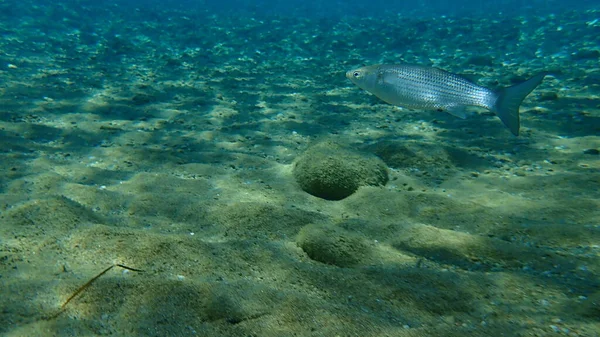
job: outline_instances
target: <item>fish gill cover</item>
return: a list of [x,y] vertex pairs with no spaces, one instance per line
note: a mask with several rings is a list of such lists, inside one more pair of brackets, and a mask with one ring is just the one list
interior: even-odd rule
[[[78,335],[155,336],[497,336],[600,336],[600,213],[600,69],[600,9],[597,1],[483,1],[4,1],[0,5],[0,336]],[[401,108],[385,103],[354,86],[344,75],[347,70],[380,63],[438,67],[493,91],[516,85],[542,71],[549,74],[522,103],[520,137],[512,136],[492,112],[466,107],[464,120],[441,112]],[[307,181],[333,188],[334,198],[302,190]]]

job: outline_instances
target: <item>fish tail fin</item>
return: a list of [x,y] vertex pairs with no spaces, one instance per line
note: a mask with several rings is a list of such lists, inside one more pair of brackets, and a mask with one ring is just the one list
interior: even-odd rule
[[538,86],[546,75],[546,73],[540,73],[522,83],[509,87],[505,88],[498,93],[498,97],[491,109],[501,120],[504,124],[516,136],[518,136],[520,126],[519,107],[526,96]]

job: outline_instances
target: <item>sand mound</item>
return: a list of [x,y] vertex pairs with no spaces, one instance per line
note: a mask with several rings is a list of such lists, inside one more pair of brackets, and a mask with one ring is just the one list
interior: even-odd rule
[[325,141],[310,148],[298,158],[294,164],[294,177],[304,191],[318,197],[329,200],[341,200],[351,195],[361,186],[372,186],[385,185],[388,180],[387,168],[384,162],[375,156],[361,153],[344,147],[339,144],[329,141]]

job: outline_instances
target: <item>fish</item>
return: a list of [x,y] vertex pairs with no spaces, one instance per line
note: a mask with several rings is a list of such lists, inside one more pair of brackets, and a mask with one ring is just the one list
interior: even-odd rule
[[518,136],[520,128],[519,108],[522,102],[542,81],[547,74],[542,72],[521,83],[495,91],[485,87],[477,85],[461,76],[438,68],[409,64],[377,64],[363,67],[346,72],[346,77],[356,85],[390,104],[412,109],[445,111],[460,118],[466,118],[465,106],[474,106],[484,108],[496,114],[513,135]]

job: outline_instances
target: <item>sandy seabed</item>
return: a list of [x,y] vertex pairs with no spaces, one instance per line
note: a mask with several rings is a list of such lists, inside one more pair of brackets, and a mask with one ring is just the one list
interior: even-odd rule
[[[75,31],[72,15],[85,19],[89,13],[56,13],[67,18],[41,38],[38,30],[49,30],[42,20],[35,25],[3,23],[0,99],[0,334],[7,336],[499,336],[600,336],[600,111],[596,35],[600,28],[586,19],[599,13],[566,14],[557,18],[501,21],[503,29],[485,20],[467,20],[480,40],[460,38],[457,33],[466,22],[449,18],[430,21],[404,20],[405,36],[377,20],[322,22],[207,17],[201,22],[187,13],[165,12],[166,28],[136,12],[130,20],[114,19],[111,29],[92,23]],[[440,112],[402,110],[377,100],[345,80],[343,72],[363,62],[389,62],[393,59],[442,67],[469,76],[486,86],[509,86],[541,70],[552,72],[521,106],[522,135],[514,138],[493,114],[475,109],[465,121]],[[390,181],[383,187],[363,187],[343,201],[327,201],[302,192],[292,174],[293,161],[311,145],[329,139],[381,158],[389,168]],[[60,312],[61,306],[75,290],[112,264],[122,264],[145,272],[113,268],[78,295]],[[298,243],[310,240],[330,255],[332,264],[314,260]],[[553,52],[551,42],[564,41],[570,53]],[[521,44],[496,44],[497,38],[512,39],[521,36]],[[199,42],[191,37],[199,32],[209,37]],[[533,44],[549,55],[536,57]],[[94,15],[111,17],[112,8]],[[403,51],[388,51],[411,42]],[[492,49],[489,33],[497,35]]]

